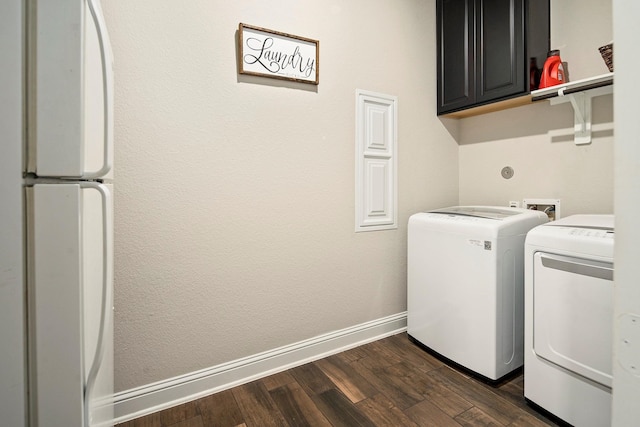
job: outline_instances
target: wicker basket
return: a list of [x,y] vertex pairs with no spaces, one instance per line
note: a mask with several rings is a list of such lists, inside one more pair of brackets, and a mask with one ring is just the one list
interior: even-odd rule
[[604,46],[598,48],[602,57],[610,72],[613,72],[614,68],[613,67],[613,43],[611,43]]

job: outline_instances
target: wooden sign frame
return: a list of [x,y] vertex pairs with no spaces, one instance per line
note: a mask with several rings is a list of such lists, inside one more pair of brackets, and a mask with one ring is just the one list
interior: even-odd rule
[[239,73],[243,74],[267,77],[304,83],[319,85],[319,41],[263,28],[240,23],[238,32],[239,54]]

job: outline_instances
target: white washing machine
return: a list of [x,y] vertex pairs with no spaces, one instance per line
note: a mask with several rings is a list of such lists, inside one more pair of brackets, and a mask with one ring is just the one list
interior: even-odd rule
[[434,352],[490,380],[497,380],[523,365],[523,318],[524,244],[526,233],[534,227],[549,221],[543,212],[523,209],[479,206],[459,206],[411,215],[408,226],[408,333],[412,339]]
[[613,277],[614,215],[574,215],[533,229],[527,236],[525,248],[525,349],[524,390],[525,398],[570,424],[581,427],[598,427],[609,426],[611,422],[612,351],[613,339]]

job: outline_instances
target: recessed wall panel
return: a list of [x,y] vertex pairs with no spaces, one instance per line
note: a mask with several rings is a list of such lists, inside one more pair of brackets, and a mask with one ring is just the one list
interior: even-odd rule
[[387,107],[374,104],[367,105],[367,117],[368,125],[366,131],[367,150],[381,151],[379,150],[388,151],[389,147],[388,122],[389,120]]
[[364,215],[365,223],[370,225],[393,224],[393,218],[391,215],[389,203],[389,191],[388,186],[390,182],[389,176],[390,170],[388,166],[389,160],[368,159],[365,166],[367,187],[364,195],[365,199],[363,205],[365,209]]
[[356,94],[356,231],[370,231],[397,227],[397,97],[358,90]]

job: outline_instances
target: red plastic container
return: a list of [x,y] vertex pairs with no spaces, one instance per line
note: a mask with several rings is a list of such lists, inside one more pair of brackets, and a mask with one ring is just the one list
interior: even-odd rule
[[541,75],[539,87],[540,89],[561,84],[565,82],[565,75],[559,50],[553,50],[548,53]]

